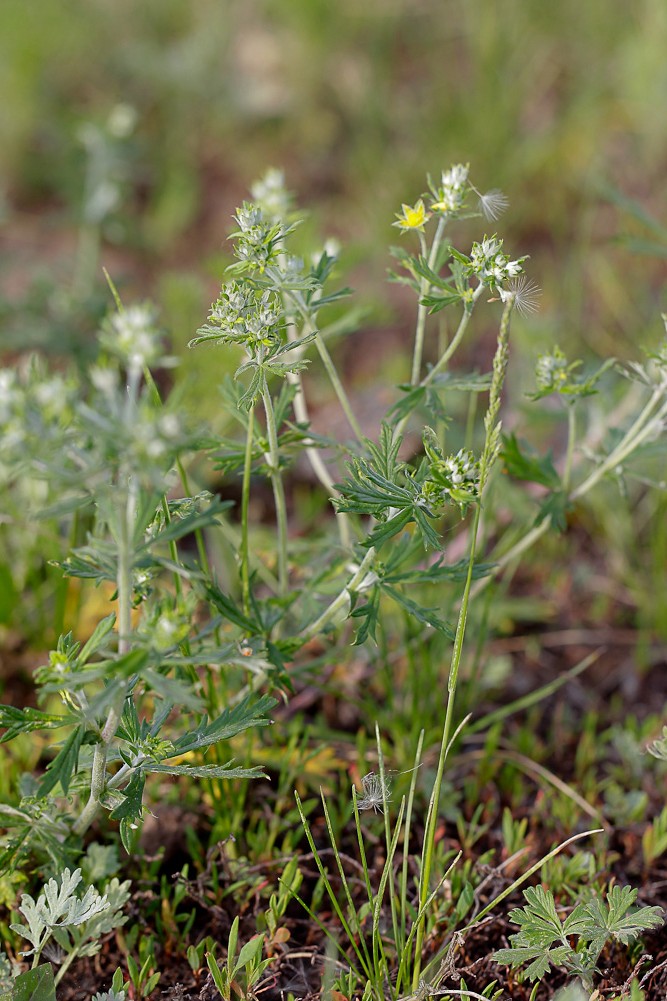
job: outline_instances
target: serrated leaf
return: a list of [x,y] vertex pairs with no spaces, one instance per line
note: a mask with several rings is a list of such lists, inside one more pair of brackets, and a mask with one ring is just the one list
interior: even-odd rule
[[5,732],[0,739],[1,744],[14,738],[19,734],[41,729],[53,729],[72,723],[72,716],[45,713],[33,708],[20,709],[13,706],[2,704],[0,708],[0,728],[7,728]]
[[109,813],[112,820],[120,820],[139,821],[143,813],[143,795],[145,783],[145,777],[142,769],[138,769],[133,774],[128,784],[122,791],[123,801]]
[[438,616],[436,610],[426,607],[420,605],[408,598],[402,592],[395,588],[382,584],[382,590],[420,622],[433,628],[443,635],[452,640],[454,639],[454,632],[452,628]]
[[374,587],[371,591],[367,600],[363,605],[354,608],[350,613],[350,617],[362,620],[354,639],[354,645],[358,646],[363,644],[369,636],[375,643],[377,642],[376,633],[379,615],[380,595],[380,588]]
[[560,485],[560,478],[553,464],[551,451],[545,457],[539,457],[524,443],[519,443],[515,433],[503,437],[503,448],[501,454],[508,474],[519,480],[537,483],[555,491]]
[[596,897],[584,905],[593,927],[589,934],[583,936],[592,942],[593,948],[597,948],[601,938],[604,942],[611,936],[626,945],[644,931],[661,925],[664,920],[662,908],[654,906],[633,908],[638,891],[628,886],[621,887],[615,884],[608,892],[606,900]]
[[80,751],[87,736],[94,740],[93,734],[88,731],[86,724],[81,724],[73,730],[56,756],[47,766],[44,777],[38,788],[36,795],[41,799],[47,796],[58,783],[60,783],[63,793],[68,794],[71,777],[77,771]]
[[148,764],[144,766],[146,772],[156,772],[177,775],[186,775],[193,778],[258,778],[267,776],[259,766],[247,768],[233,768],[231,762],[226,765],[206,765],[202,766],[186,765]]
[[190,751],[201,749],[219,741],[228,739],[233,736],[252,726],[265,726],[272,722],[264,716],[277,702],[273,697],[264,696],[252,704],[250,696],[234,707],[226,709],[214,720],[209,723],[205,715],[195,730],[180,737],[175,743],[173,756],[184,754]]
[[556,967],[562,965],[572,951],[568,946],[559,946],[553,949],[541,949],[537,947],[518,947],[498,950],[491,955],[494,961],[507,964],[513,967],[521,966],[528,962],[530,964],[525,971],[525,976],[531,981],[540,980],[552,965]]

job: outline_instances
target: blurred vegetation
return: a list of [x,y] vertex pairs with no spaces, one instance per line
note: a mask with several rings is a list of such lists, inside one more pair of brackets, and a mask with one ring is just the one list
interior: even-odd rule
[[[427,169],[435,175],[454,161],[471,161],[482,185],[504,189],[513,209],[498,226],[509,248],[532,254],[531,274],[544,289],[542,313],[525,326],[526,350],[536,342],[585,343],[593,354],[633,355],[636,342],[659,337],[660,259],[630,254],[618,235],[644,236],[641,225],[607,197],[610,188],[636,200],[650,216],[660,219],[667,150],[664,110],[667,93],[667,7],[663,0],[639,0],[630,7],[619,0],[561,0],[560,4],[465,0],[257,0],[238,2],[163,0],[73,0],[67,5],[51,0],[27,6],[20,0],[4,0],[0,14],[0,76],[4,98],[0,126],[5,320],[21,304],[18,341],[71,350],[102,305],[91,288],[81,285],[81,254],[94,262],[97,296],[107,299],[101,269],[90,245],[76,236],[85,220],[85,180],[91,165],[90,129],[103,127],[118,104],[134,110],[137,124],[117,152],[118,203],[101,225],[101,262],[131,294],[153,294],[167,310],[179,352],[200,320],[221,270],[220,252],[230,216],[254,178],[270,165],[285,167],[289,185],[313,214],[312,227],[343,240],[356,282],[375,305],[373,323],[385,327],[401,323],[401,291],[384,286],[388,242],[397,240],[390,226],[400,202],[417,198]],[[71,287],[85,303],[84,316],[72,309]]]

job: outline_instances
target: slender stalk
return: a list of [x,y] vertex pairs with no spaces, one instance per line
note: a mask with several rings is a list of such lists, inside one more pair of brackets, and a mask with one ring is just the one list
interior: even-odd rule
[[[422,361],[426,322],[428,307],[420,302],[429,293],[431,286],[429,280],[423,277],[420,282],[419,295],[419,300],[412,365],[411,386],[419,385]],[[430,270],[434,269],[435,264],[446,222],[446,216],[440,216],[427,261]],[[426,244],[423,234],[419,233],[421,255],[426,258]]]
[[576,421],[575,404],[573,400],[569,400],[567,404],[568,429],[566,454],[562,480],[563,486],[566,492],[570,490],[574,452],[574,448],[576,437]]
[[288,589],[287,517],[287,513],[283,481],[279,466],[279,453],[275,415],[273,403],[265,380],[261,395],[265,411],[269,452],[266,457],[269,467],[274,496],[278,537],[278,572],[279,594],[285,596]]
[[[118,595],[118,652],[121,657],[130,650],[132,598],[132,569],[131,536],[136,507],[136,485],[130,480],[128,487],[124,513],[121,515],[117,540],[118,554],[117,587]],[[108,750],[117,730],[121,717],[127,689],[127,683],[108,712],[93,753],[89,799],[73,828],[75,834],[83,835],[95,818],[106,783],[106,770]]]
[[304,643],[318,635],[336,616],[343,609],[347,606],[350,600],[350,595],[362,582],[370,570],[376,554],[375,548],[371,547],[347,584],[321,614],[318,618],[302,631],[300,638]]
[[[500,423],[499,419],[501,396],[507,366],[510,323],[513,301],[509,300],[503,312],[494,359],[488,406],[484,421],[485,441],[480,462],[479,485],[479,498],[475,507],[470,534],[470,549],[466,579],[459,611],[447,686],[447,701],[437,769],[427,815],[419,888],[420,907],[424,906],[428,897],[433,860],[440,793],[446,760],[453,742],[452,726],[459,671],[461,662],[469,608],[477,543],[481,517],[481,499],[499,448]],[[415,959],[412,988],[417,991],[421,966],[421,956],[425,931],[425,921],[417,929],[415,944]]]
[[667,402],[656,413],[651,416],[651,411],[664,395],[664,390],[657,390],[653,394],[642,412],[616,448],[591,473],[570,495],[570,499],[574,500],[586,493],[609,472],[621,464],[640,445],[649,438],[667,417]]
[[358,441],[363,444],[364,438],[363,433],[355,415],[330,354],[319,332],[315,337],[315,343],[325,369],[345,415]]
[[250,612],[250,593],[249,544],[249,514],[250,486],[252,462],[252,455],[254,432],[254,404],[248,412],[248,422],[244,460],[241,505],[241,544],[239,549],[243,607],[246,617]]
[[[575,501],[590,491],[605,475],[623,462],[644,441],[649,438],[656,428],[667,416],[667,403],[654,413],[656,405],[662,398],[663,392],[656,390],[640,414],[619,443],[601,464],[595,468],[584,481],[569,494],[568,501]],[[487,586],[489,582],[505,570],[508,565],[517,559],[547,532],[550,526],[549,518],[545,518],[525,535],[504,554],[496,558],[494,567],[488,576],[477,581],[472,592],[474,596]]]
[[424,377],[419,384],[421,386],[427,386],[437,374],[443,370],[457,349],[465,333],[473,312],[474,306],[485,288],[481,283],[474,291],[472,297],[471,302],[467,304],[456,332],[454,336],[443,354],[438,361],[429,371]]
[[[340,496],[318,449],[312,444],[312,440],[306,439],[304,446],[306,456],[315,475],[326,491],[330,498],[336,498]],[[295,389],[294,404],[294,410],[297,421],[303,424],[310,424],[310,419],[300,371],[287,373],[287,380]],[[336,517],[342,548],[350,549],[351,544],[351,538],[349,517],[346,513],[336,511]],[[289,324],[288,329],[288,334],[292,340],[295,330],[294,324]]]
[[[443,370],[460,344],[469,324],[475,304],[485,287],[480,284],[474,291],[471,302],[466,305],[454,337],[437,362],[419,382],[418,386],[422,388],[428,386],[435,376]],[[395,425],[394,436],[401,435],[409,419],[408,413]]]
[[[481,508],[478,503],[474,511],[467,576],[458,618],[447,686],[447,699],[445,716],[437,768],[427,814],[419,884],[419,908],[423,908],[428,897],[435,845],[435,830],[437,822],[440,793],[446,760],[449,752],[453,715],[459,671],[462,655],[474,565],[477,533],[479,525]],[[415,943],[415,960],[412,986],[413,990],[417,990],[421,968],[421,957],[425,932],[425,922],[422,922],[417,931]]]

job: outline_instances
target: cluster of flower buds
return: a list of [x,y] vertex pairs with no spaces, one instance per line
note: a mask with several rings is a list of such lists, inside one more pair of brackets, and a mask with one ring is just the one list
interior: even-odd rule
[[422,494],[425,504],[434,516],[440,515],[447,504],[452,502],[458,505],[462,513],[471,505],[479,501],[480,481],[480,463],[469,449],[461,449],[455,454],[445,457],[431,446],[426,446],[427,454],[430,459],[429,474],[422,487]]
[[246,283],[233,281],[223,285],[219,298],[213,304],[210,311],[207,325],[204,329],[213,334],[219,343],[236,343],[245,346],[251,355],[255,353],[261,345],[268,346],[280,339],[283,314],[282,303],[278,294],[270,290],[257,289]]

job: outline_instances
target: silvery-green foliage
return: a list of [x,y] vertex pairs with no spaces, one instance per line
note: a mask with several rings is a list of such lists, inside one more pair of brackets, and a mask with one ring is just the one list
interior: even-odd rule
[[662,730],[662,735],[654,741],[647,745],[647,752],[658,759],[667,761],[667,726],[664,726]]
[[98,939],[104,934],[123,924],[127,918],[120,912],[129,898],[129,880],[121,884],[115,877],[108,885],[103,895],[92,885],[88,886],[82,896],[77,896],[77,890],[82,881],[81,870],[77,869],[72,872],[66,867],[61,874],[59,881],[54,878],[49,879],[36,900],[29,894],[23,893],[18,908],[28,924],[15,923],[10,926],[12,930],[30,943],[32,948],[23,952],[23,956],[40,955],[47,941],[52,938],[68,953],[74,952],[78,955],[94,955],[99,949]]
[[126,994],[124,990],[116,991],[112,989],[110,991],[97,993],[92,997],[92,1001],[125,1001]]
[[0,999],[11,992],[15,978],[19,971],[19,967],[11,961],[4,951],[0,951]]

